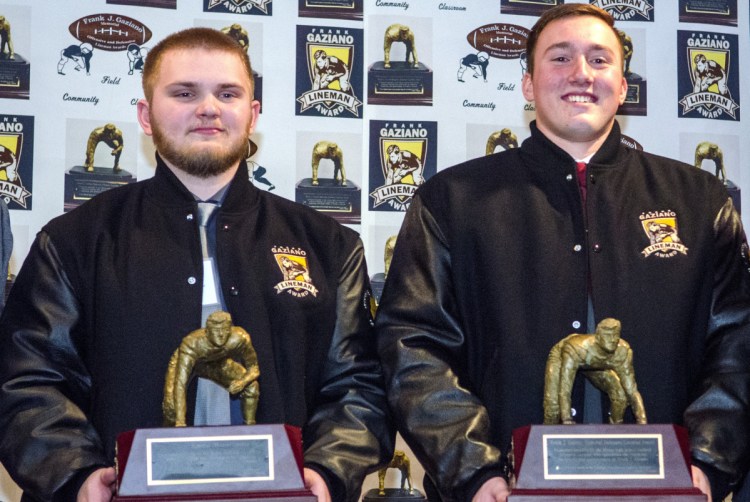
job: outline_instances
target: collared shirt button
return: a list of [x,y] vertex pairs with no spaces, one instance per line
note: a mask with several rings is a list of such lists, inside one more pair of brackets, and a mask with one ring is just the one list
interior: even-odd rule
[[579,329],[581,327],[581,323],[577,320],[572,322],[572,327],[575,329]]
[[197,283],[197,281],[196,277],[192,276],[189,276],[187,280],[188,284],[193,285]]
[[234,296],[238,296],[239,295],[239,291],[237,287],[236,286],[232,286],[229,288],[230,294],[230,295]]
[[186,215],[186,220],[188,221],[192,221],[194,219],[194,215],[191,213],[190,213]]
[[602,246],[598,243],[597,243],[593,245],[593,251],[596,253],[598,253],[602,251]]
[[568,181],[572,181],[573,179],[573,175],[571,174],[567,174],[566,176],[566,180]]
[[582,249],[582,245],[578,244],[575,244],[573,248],[574,252],[580,252]]

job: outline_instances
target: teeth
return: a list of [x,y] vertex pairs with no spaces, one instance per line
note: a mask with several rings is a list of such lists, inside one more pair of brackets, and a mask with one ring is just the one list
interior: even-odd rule
[[589,96],[572,95],[567,97],[567,100],[571,102],[582,103],[586,103],[591,102],[593,101],[591,97]]

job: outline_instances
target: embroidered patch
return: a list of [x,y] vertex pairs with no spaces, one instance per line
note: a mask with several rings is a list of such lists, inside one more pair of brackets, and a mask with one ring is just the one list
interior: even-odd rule
[[293,296],[302,298],[311,294],[316,297],[319,291],[312,283],[305,251],[298,248],[282,246],[274,246],[272,250],[276,262],[282,274],[282,281],[274,286],[278,294],[286,292]]
[[653,255],[662,258],[669,258],[675,256],[679,253],[687,255],[688,249],[682,242],[678,234],[678,230],[677,217],[676,213],[670,210],[664,211],[654,211],[640,214],[640,219],[643,229],[650,243],[641,253],[646,257]]

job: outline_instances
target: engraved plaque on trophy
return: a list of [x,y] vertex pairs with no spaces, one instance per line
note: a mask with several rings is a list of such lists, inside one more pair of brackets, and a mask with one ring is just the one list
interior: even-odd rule
[[30,75],[30,63],[21,55],[15,52],[11,32],[11,22],[0,12],[0,98],[29,99]]
[[508,499],[509,502],[572,501],[593,501],[634,502],[646,500],[654,502],[705,502],[707,497],[692,485],[687,432],[683,427],[665,424],[653,425],[628,424],[620,425],[579,425],[529,426],[517,429],[513,432],[513,448],[515,487]]
[[729,26],[738,26],[738,13],[737,0],[679,0],[679,22],[706,23]]
[[562,0],[500,0],[500,13],[505,14],[527,15],[536,16],[540,16],[544,11],[561,4],[565,2]]
[[[84,164],[74,166],[65,174],[64,197],[64,212],[70,211],[100,193],[115,187],[124,185],[136,181],[132,174],[120,166],[120,159],[124,145],[122,132],[113,124],[109,123],[93,130],[90,134],[88,139]],[[114,159],[112,167],[95,165],[95,152],[100,142],[111,148],[111,155]]]
[[[260,394],[258,379],[260,372],[257,356],[249,334],[241,327],[232,325],[230,314],[219,310],[207,316],[205,327],[191,331],[185,336],[166,365],[163,403],[164,425],[173,427],[134,430],[118,435],[116,446],[117,490],[113,500],[117,502],[195,501],[210,500],[233,501],[314,502],[318,499],[304,486],[300,428],[276,424],[254,425]],[[193,376],[209,379],[240,398],[244,425],[187,427],[187,387]]]
[[335,18],[339,19],[362,20],[363,16],[363,4],[362,0],[298,0],[299,6],[299,17]]
[[[342,223],[359,223],[361,219],[361,189],[352,180],[347,180],[342,149],[336,143],[329,141],[319,141],[314,145],[312,153],[312,177],[304,178],[297,183],[295,189],[296,202],[303,204],[333,217]],[[326,170],[325,163],[333,165],[333,174],[332,178],[319,177],[319,169],[322,164]]]
[[194,501],[209,500],[296,502],[315,502],[317,498],[303,486],[301,434],[299,428],[283,425],[241,425],[234,426],[192,427],[141,429],[120,434],[117,440],[117,494],[113,500],[117,502]]
[[[368,68],[368,103],[375,104],[408,105],[420,105],[431,106],[433,96],[433,71],[418,59],[417,50],[414,34],[410,27],[400,24],[393,24],[386,29],[384,37],[384,61],[377,61]],[[406,50],[406,55],[403,61],[392,61],[390,55],[394,43],[402,43]]]

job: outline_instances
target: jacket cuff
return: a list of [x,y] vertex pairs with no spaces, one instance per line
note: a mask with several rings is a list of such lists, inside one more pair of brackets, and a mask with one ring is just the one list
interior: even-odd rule
[[344,482],[337,477],[328,469],[318,464],[310,463],[305,463],[304,467],[312,470],[319,474],[324,480],[328,488],[331,500],[338,501],[342,501],[346,500],[346,490]]
[[55,502],[66,502],[75,501],[82,485],[92,473],[99,469],[109,467],[103,464],[101,465],[94,465],[78,471],[55,493],[53,500]]
[[709,464],[693,458],[692,464],[699,468],[707,477],[709,481],[711,490],[712,500],[716,501],[720,501],[724,500],[730,491],[732,478],[729,474],[719,470],[713,466]]
[[477,491],[480,489],[485,482],[494,477],[500,477],[508,481],[501,469],[496,466],[489,466],[491,467],[486,467],[478,471],[459,491],[459,500],[472,500]]

